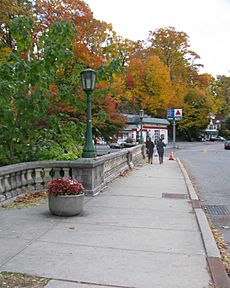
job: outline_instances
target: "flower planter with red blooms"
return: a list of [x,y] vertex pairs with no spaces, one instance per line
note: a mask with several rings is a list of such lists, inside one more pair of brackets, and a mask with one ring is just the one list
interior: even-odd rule
[[84,186],[75,179],[73,178],[69,178],[65,179],[61,178],[56,178],[49,183],[48,190],[48,197],[49,209],[52,214],[59,216],[74,216],[79,214],[83,210],[84,192]]

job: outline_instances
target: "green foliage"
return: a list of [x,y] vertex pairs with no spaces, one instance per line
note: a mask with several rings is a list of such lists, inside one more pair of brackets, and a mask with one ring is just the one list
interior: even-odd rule
[[68,150],[67,151],[66,147],[62,147],[56,143],[55,143],[48,148],[42,147],[40,154],[39,160],[76,160],[82,153],[82,147],[77,147],[73,145],[70,145],[70,142],[68,145],[70,149]]
[[58,21],[53,24],[50,28],[47,33],[45,31],[41,38],[41,43],[42,45],[44,40],[44,58],[46,69],[51,69],[53,73],[64,67],[69,63],[73,63],[73,56],[74,56],[73,52],[74,48],[73,43],[73,39],[75,34],[74,25],[71,23],[63,21]]
[[180,136],[189,141],[197,139],[198,137],[204,130],[207,126],[208,125],[208,121],[207,114],[202,114],[197,112],[197,110],[191,110],[183,113],[183,119],[182,121],[178,121],[177,131],[180,135]]
[[39,132],[39,138],[36,145],[33,146],[36,147],[39,159],[44,160],[74,160],[81,156],[82,152],[83,142],[83,136],[84,126],[76,125],[73,121],[63,122],[59,122],[56,117],[52,117],[53,122],[50,129],[43,130],[43,133]]
[[222,108],[220,112],[222,113],[229,114],[230,112],[230,77],[224,76],[226,75],[222,75],[217,77],[216,85],[213,88],[218,99],[222,100],[223,103]]
[[230,130],[220,130],[219,133],[219,135],[225,138],[226,139],[230,140]]
[[17,51],[20,52],[26,50],[30,50],[32,47],[32,38],[34,23],[33,19],[28,17],[19,17],[13,19],[10,24],[10,28],[11,36],[16,42]]
[[183,117],[182,121],[178,121],[178,127],[177,131],[184,139],[188,140],[192,140],[197,138],[203,131],[207,126],[209,121],[207,116],[209,112],[213,110],[213,103],[215,103],[212,95],[204,92],[196,88],[192,88],[194,89],[190,89],[184,99],[185,105],[183,113]]
[[229,130],[230,130],[230,114],[226,116],[225,119],[225,128]]
[[[65,71],[73,64],[73,41],[74,31],[72,23],[61,22],[55,23],[49,30],[48,34],[44,34],[41,38],[41,44],[43,44],[44,57],[40,58],[33,56],[30,61],[22,58],[20,53],[32,46],[32,37],[27,36],[32,34],[33,23],[31,19],[23,18],[18,19],[14,19],[11,24],[12,34],[16,42],[17,50],[9,55],[7,62],[0,64],[0,116],[2,125],[0,125],[0,138],[1,148],[0,165],[3,165],[20,162],[45,159],[70,160],[76,159],[82,154],[83,130],[83,126],[81,122],[77,123],[70,120],[74,115],[73,105],[77,103],[77,98],[72,96],[77,92],[76,87],[74,90],[71,76],[63,81],[63,74],[69,74]],[[51,86],[55,87],[55,92],[51,90]],[[59,107],[64,104],[64,108]]]
[[[97,76],[99,81],[108,81],[111,83],[112,83],[114,79],[113,78],[113,74],[117,73],[119,74],[124,72],[124,68],[122,65],[122,64],[121,60],[117,59],[112,59],[109,63],[101,65],[98,69],[97,72]],[[111,87],[106,87],[109,88]]]

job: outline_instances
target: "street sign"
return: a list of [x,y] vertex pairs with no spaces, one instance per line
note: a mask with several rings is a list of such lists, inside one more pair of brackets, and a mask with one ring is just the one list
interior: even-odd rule
[[176,121],[181,120],[182,120],[182,109],[174,109],[174,120],[178,120]]
[[182,109],[168,109],[167,112],[167,119],[170,120],[175,120],[177,121],[182,120]]
[[167,112],[167,119],[170,120],[174,120],[174,109],[168,109]]

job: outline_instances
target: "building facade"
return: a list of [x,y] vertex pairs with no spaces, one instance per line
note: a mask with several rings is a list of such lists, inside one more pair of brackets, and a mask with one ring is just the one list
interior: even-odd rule
[[204,132],[204,136],[206,140],[214,139],[218,136],[219,132],[223,127],[224,125],[224,121],[225,117],[224,114],[215,114],[209,113],[209,123],[207,127]]
[[127,118],[126,122],[127,126],[124,130],[118,132],[117,135],[117,139],[121,139],[124,141],[128,139],[134,139],[132,140],[138,142],[140,141],[141,133],[141,125],[142,127],[142,136],[145,144],[147,140],[147,139],[151,137],[151,140],[155,142],[160,138],[164,139],[164,143],[167,144],[168,142],[168,125],[170,124],[168,120],[167,119],[155,118],[150,117],[146,115],[145,114],[141,122],[139,115],[131,114],[124,114]]

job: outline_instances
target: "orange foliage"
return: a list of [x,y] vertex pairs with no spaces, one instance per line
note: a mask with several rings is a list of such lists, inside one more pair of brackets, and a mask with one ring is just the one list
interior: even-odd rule
[[163,64],[157,56],[152,56],[147,58],[143,61],[139,59],[131,59],[130,64],[126,71],[126,81],[127,89],[131,92],[133,100],[138,105],[137,109],[142,108],[146,110],[146,112],[156,115],[162,111],[167,109],[175,96],[175,94],[170,77],[169,70],[167,66]]
[[41,31],[49,29],[50,25],[56,21],[64,20],[73,22],[75,27],[76,35],[75,33],[74,51],[77,62],[82,64],[85,66],[89,66],[96,69],[102,64],[103,60],[103,44],[108,36],[109,31],[111,30],[111,26],[105,22],[97,20],[93,18],[93,14],[88,5],[84,1],[80,0],[51,0],[47,2],[46,0],[36,0],[36,14],[38,15],[37,19],[39,28]]

